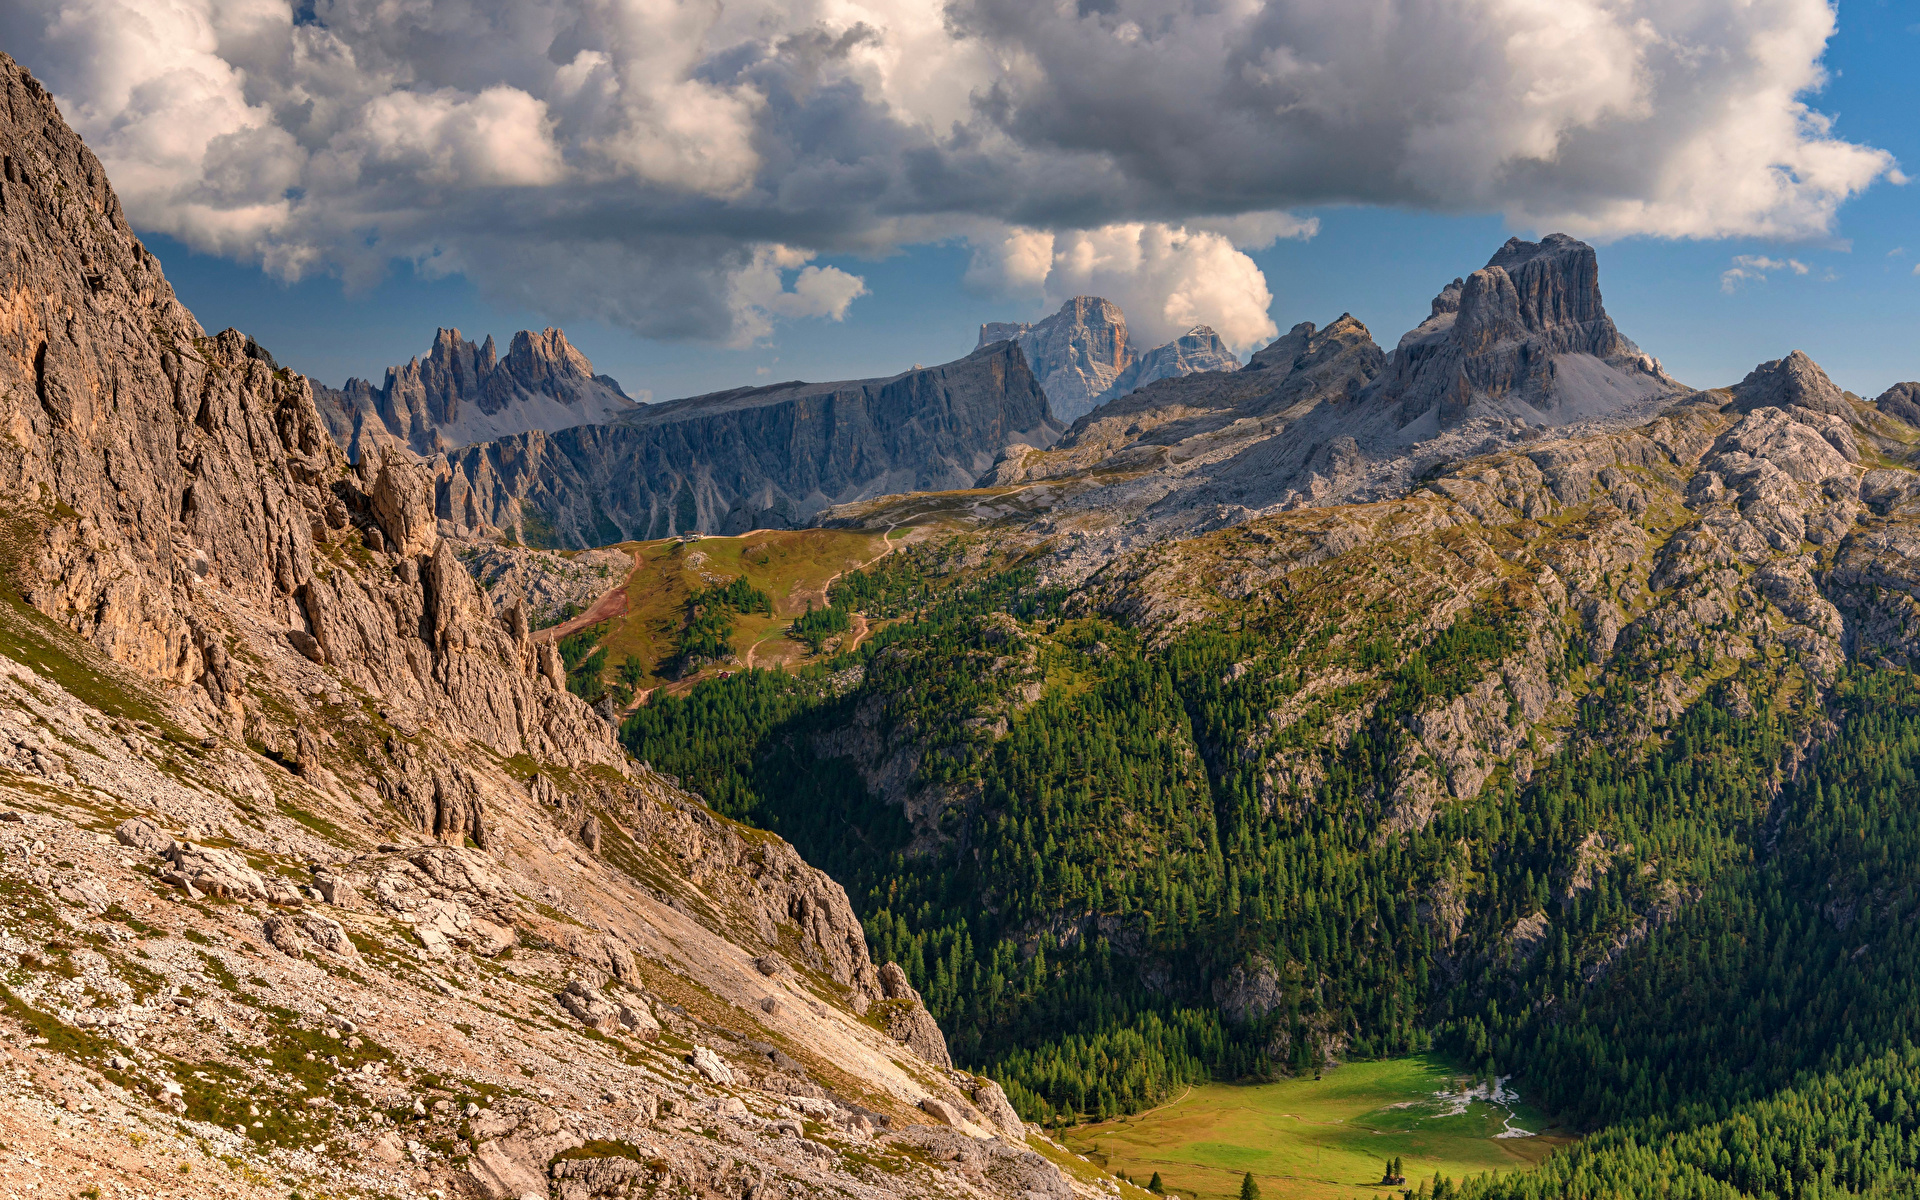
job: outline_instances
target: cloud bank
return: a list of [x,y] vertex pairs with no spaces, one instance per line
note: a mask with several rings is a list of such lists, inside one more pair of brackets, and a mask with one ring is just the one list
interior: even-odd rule
[[843,316],[863,281],[812,258],[964,237],[976,250],[974,283],[1050,298],[1092,289],[1113,296],[1145,332],[1204,320],[1240,346],[1268,335],[1266,285],[1244,249],[1309,230],[1286,210],[1344,202],[1501,213],[1515,226],[1597,237],[1811,237],[1826,232],[1844,200],[1898,170],[1887,153],[1840,139],[1808,102],[1824,81],[1820,58],[1836,20],[1827,0],[740,0],[15,0],[0,8],[0,44],[37,73],[104,161],[136,224],[291,278],[320,271],[364,283],[401,260],[470,277],[489,293],[562,319],[589,314],[655,337],[753,342],[781,319]]

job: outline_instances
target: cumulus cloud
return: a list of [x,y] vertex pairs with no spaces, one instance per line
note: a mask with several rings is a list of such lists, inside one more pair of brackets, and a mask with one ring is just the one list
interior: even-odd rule
[[[1112,224],[1094,229],[1053,232],[1015,227],[997,238],[977,237],[967,279],[972,287],[1008,295],[1039,298],[1049,309],[1076,295],[1099,295],[1116,302],[1127,316],[1130,332],[1146,346],[1164,343],[1196,325],[1208,325],[1238,351],[1272,338],[1278,331],[1267,312],[1274,299],[1258,266],[1223,232],[1152,222]],[[1270,244],[1278,236],[1306,236],[1306,223],[1248,222],[1242,232],[1256,246]]]
[[1313,230],[1302,206],[1355,203],[1501,213],[1517,227],[1598,237],[1820,236],[1848,197],[1899,170],[1886,152],[1843,140],[1813,106],[1836,16],[1824,0],[1059,0],[110,0],[14,0],[0,7],[0,43],[38,73],[103,159],[136,224],[292,277],[322,271],[365,282],[400,260],[467,275],[491,292],[557,316],[587,311],[651,336],[754,341],[776,320],[842,316],[864,284],[832,266],[779,264],[796,254],[882,253],[908,242],[966,238],[1003,282],[1051,297],[1081,281],[1124,295],[1130,318],[1169,329],[1192,316],[1247,339],[1265,286],[1243,251]]
[[[733,321],[733,345],[746,346],[772,333],[772,317],[822,317],[841,322],[852,301],[867,292],[863,279],[831,266],[807,265],[815,253],[781,245],[757,246],[750,261],[733,275],[730,296]],[[786,272],[798,270],[790,288],[786,282]]]
[[[1764,283],[1769,274],[1787,272],[1800,276],[1807,276],[1811,269],[1807,264],[1796,259],[1778,259],[1762,255],[1739,255],[1732,259],[1732,266],[1721,275],[1721,286],[1723,293],[1732,294],[1746,283]],[[1835,277],[1830,270],[1824,278],[1829,280]]]

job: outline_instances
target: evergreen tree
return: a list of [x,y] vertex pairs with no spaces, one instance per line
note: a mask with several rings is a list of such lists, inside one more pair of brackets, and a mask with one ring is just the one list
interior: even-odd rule
[[1147,1186],[1148,1191],[1155,1194],[1163,1194],[1164,1189],[1161,1177],[1158,1171],[1155,1171],[1152,1176]]
[[1244,1174],[1239,1193],[1240,1200],[1260,1200],[1261,1191],[1250,1171]]

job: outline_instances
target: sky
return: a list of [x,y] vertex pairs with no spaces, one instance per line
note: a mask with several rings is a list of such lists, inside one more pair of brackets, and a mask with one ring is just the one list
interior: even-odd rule
[[966,354],[982,321],[1038,319],[1074,293],[1107,294],[1149,344],[1205,321],[1244,354],[1296,322],[1354,313],[1390,348],[1445,283],[1482,265],[1505,238],[1566,230],[1599,246],[1602,288],[1616,323],[1678,378],[1701,387],[1734,382],[1755,364],[1802,348],[1859,395],[1920,374],[1920,160],[1920,9],[1873,0],[1355,0],[1335,7],[1310,0],[731,0],[439,0],[434,5],[312,0],[24,0],[0,13],[0,45],[39,75],[104,162],[134,221],[203,325],[247,330],[289,365],[334,386],[424,353],[441,325],[477,338],[554,324],[633,395],[661,399],[762,381],[877,376]]

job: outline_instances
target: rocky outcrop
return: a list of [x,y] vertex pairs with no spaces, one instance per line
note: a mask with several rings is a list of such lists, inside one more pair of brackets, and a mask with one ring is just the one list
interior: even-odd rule
[[830,504],[887,493],[966,486],[992,463],[996,451],[1013,441],[1050,443],[1057,434],[1044,395],[1017,346],[1000,342],[957,361],[881,379],[822,384],[790,383],[731,391],[645,407],[621,421],[548,433],[538,431],[470,447],[449,457],[438,486],[438,514],[458,528],[508,531],[529,546],[589,547],[687,532],[738,533],[754,528],[800,526]]
[[1840,390],[1817,364],[1803,352],[1796,350],[1783,359],[1762,363],[1731,389],[1733,410],[1744,413],[1765,407],[1784,409],[1801,409],[1846,420],[1854,416],[1854,410]]
[[951,1057],[943,1035],[925,1007],[921,996],[911,985],[905,973],[897,964],[889,962],[880,968],[878,976],[884,999],[883,1015],[888,1036],[903,1044],[922,1060],[943,1070],[952,1068]]
[[1035,323],[994,322],[981,325],[977,349],[1005,340],[1015,341],[1026,355],[1057,419],[1069,424],[1098,407],[1159,380],[1203,372],[1233,371],[1241,366],[1238,359],[1210,326],[1200,325],[1158,348],[1142,351],[1132,341],[1121,309],[1110,301],[1084,295],[1069,300],[1054,315]]
[[1392,407],[1401,428],[1429,417],[1432,433],[1477,416],[1514,417],[1533,425],[1557,425],[1629,414],[1683,390],[1616,328],[1601,302],[1596,255],[1591,247],[1563,234],[1552,234],[1537,244],[1511,238],[1480,271],[1449,285],[1434,299],[1430,318],[1400,340],[1387,371],[1370,396],[1373,403]]
[[1132,364],[1136,355],[1120,307],[1100,297],[1082,296],[1068,300],[1055,314],[1036,323],[988,323],[981,326],[976,351],[1009,339],[1019,345],[1042,389],[1055,417],[1068,424],[1100,403]]
[[1161,379],[1175,378],[1200,372],[1239,370],[1241,363],[1212,328],[1202,325],[1193,328],[1172,342],[1139,355],[1095,401],[1095,405],[1123,396]]
[[[607,1173],[551,1169],[555,1157],[588,1142],[647,1146],[647,1187],[663,1194],[921,1196],[950,1191],[879,1129],[926,1118],[916,1106],[928,1094],[964,1107],[970,1091],[916,1065],[862,1015],[887,997],[845,893],[778,838],[722,820],[684,789],[626,757],[607,722],[565,691],[551,644],[533,644],[522,604],[495,614],[434,514],[434,468],[383,436],[350,465],[326,432],[306,383],[237,331],[206,337],[130,230],[102,171],[31,76],[0,56],[0,286],[8,316],[0,325],[0,568],[10,599],[0,614],[0,884],[8,899],[6,1040],[23,1042],[22,1013],[73,1029],[38,1055],[36,1070],[89,1099],[9,1110],[8,1146],[33,1151],[37,1178],[128,1192],[136,1164],[97,1131],[166,1123],[201,1191],[242,1194],[270,1170],[288,1186],[396,1194],[546,1195],[554,1182],[599,1188]],[[150,915],[137,976],[118,968],[118,923]],[[790,1119],[801,1102],[834,1130],[830,1144]],[[711,1060],[702,1071],[680,1053],[697,1042]],[[59,964],[21,951],[59,945]]]
[[1920,426],[1920,382],[1902,382],[1892,386],[1875,399],[1874,404],[1882,413],[1912,425]]
[[388,369],[379,387],[361,379],[349,379],[342,389],[315,388],[315,403],[334,439],[357,461],[360,443],[378,434],[391,434],[419,454],[425,455],[535,429],[551,431],[614,419],[639,407],[610,376],[594,374],[591,362],[556,328],[515,333],[505,358],[498,357],[491,335],[478,345],[463,339],[458,329],[441,328],[428,355]]

